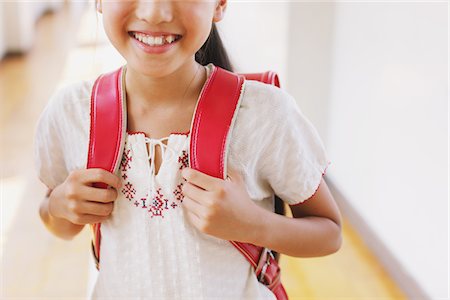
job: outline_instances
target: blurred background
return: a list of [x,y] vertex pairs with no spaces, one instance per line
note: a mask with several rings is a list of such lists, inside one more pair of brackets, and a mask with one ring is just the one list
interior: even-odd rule
[[[270,70],[278,71],[282,87],[295,97],[300,108],[318,130],[332,162],[325,177],[344,216],[344,244],[338,253],[320,258],[296,258],[281,256],[282,278],[291,299],[449,299],[448,106],[448,22],[449,6],[447,1],[400,2],[244,1],[229,1],[226,18],[217,25],[237,72],[259,72]],[[38,180],[33,167],[32,146],[36,121],[51,95],[59,86],[75,81],[94,78],[123,64],[123,60],[109,43],[103,31],[101,16],[96,14],[92,1],[30,1],[0,1],[0,89],[1,295],[2,299],[24,298],[41,299],[85,298],[92,282],[93,267],[90,250],[90,232],[87,228],[71,241],[60,240],[48,233],[39,217],[38,208],[46,190]]]

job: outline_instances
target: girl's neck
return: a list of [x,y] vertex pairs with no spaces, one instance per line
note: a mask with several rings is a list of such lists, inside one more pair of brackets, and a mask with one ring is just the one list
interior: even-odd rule
[[194,61],[193,63],[183,66],[174,72],[163,77],[150,77],[137,72],[127,65],[125,77],[125,83],[127,98],[132,105],[140,110],[146,111],[157,108],[175,108],[189,104],[190,99],[196,99],[200,92],[206,79],[206,72],[205,68]]

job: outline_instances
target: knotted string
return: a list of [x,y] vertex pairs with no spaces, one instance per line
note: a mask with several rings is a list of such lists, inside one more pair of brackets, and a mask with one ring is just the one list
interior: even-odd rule
[[[155,165],[156,145],[159,145],[161,149],[161,153],[162,161],[163,161],[165,157],[165,153],[167,149],[172,152],[172,157],[168,159],[169,161],[175,157],[177,153],[174,149],[163,143],[163,141],[170,139],[168,138],[170,137],[166,137],[159,139],[154,139],[146,137],[145,138],[145,143],[150,145],[150,149],[149,151],[148,158],[151,162],[150,166],[151,172],[151,189],[152,193],[155,186],[155,171],[156,173]],[[161,170],[162,162],[161,163],[159,171]],[[149,192],[149,196],[151,195]]]

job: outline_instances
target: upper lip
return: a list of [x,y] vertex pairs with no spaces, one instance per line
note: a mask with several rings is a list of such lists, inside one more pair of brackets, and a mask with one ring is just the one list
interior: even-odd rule
[[179,34],[167,32],[160,32],[144,30],[133,30],[128,32],[133,33],[139,33],[151,36],[167,36],[171,35],[178,36],[182,36]]

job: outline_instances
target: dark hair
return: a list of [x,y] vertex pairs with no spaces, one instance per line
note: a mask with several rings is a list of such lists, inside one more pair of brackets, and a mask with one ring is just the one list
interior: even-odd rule
[[225,49],[214,22],[212,25],[211,31],[207,40],[197,52],[195,55],[195,59],[198,63],[202,65],[206,65],[212,63],[216,66],[220,67],[229,71],[233,72],[233,68],[227,53]]

